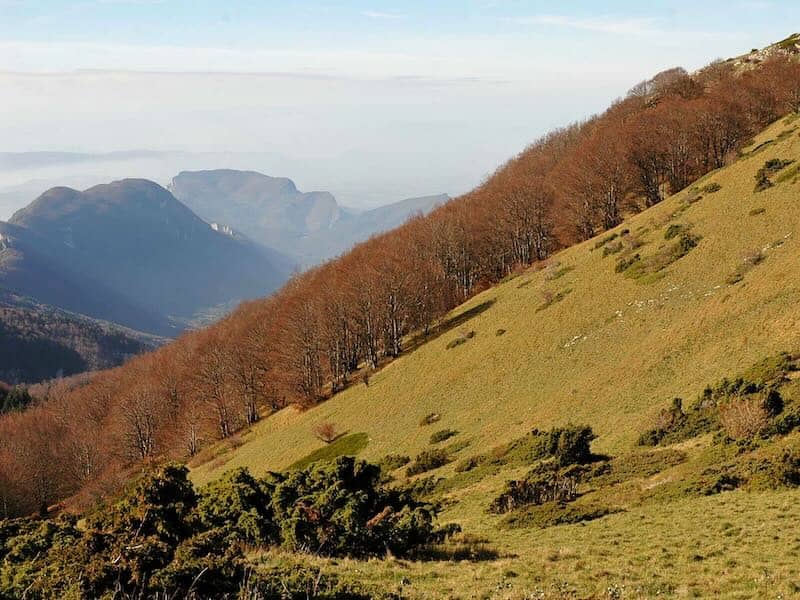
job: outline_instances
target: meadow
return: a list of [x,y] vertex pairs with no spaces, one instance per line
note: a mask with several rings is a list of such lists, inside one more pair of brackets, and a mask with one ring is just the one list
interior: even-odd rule
[[[549,260],[477,295],[446,318],[436,334],[369,377],[311,409],[285,408],[196,458],[190,476],[200,486],[232,468],[246,467],[257,476],[304,462],[315,452],[322,458],[348,453],[376,463],[389,454],[413,457],[430,448],[445,448],[450,462],[421,476],[406,478],[404,468],[394,472],[396,483],[407,484],[434,475],[432,494],[445,506],[439,522],[459,522],[464,533],[430,560],[312,560],[324,571],[413,597],[449,598],[628,597],[789,597],[800,592],[800,535],[792,525],[800,516],[800,490],[733,491],[710,495],[685,493],[680,484],[705,469],[716,442],[708,434],[675,445],[686,458],[655,473],[634,471],[627,479],[584,491],[580,501],[597,496],[614,511],[593,521],[549,527],[503,525],[503,517],[487,513],[487,506],[509,480],[523,476],[527,469],[515,464],[457,474],[459,462],[527,435],[528,431],[572,424],[588,424],[598,436],[591,450],[609,457],[637,456],[637,440],[675,396],[692,404],[707,385],[738,374],[767,357],[800,349],[800,271],[797,266],[800,225],[800,169],[800,133],[796,122],[785,118],[767,129],[730,165],[598,237],[558,253]],[[331,423],[343,437],[327,446],[313,432],[322,423]],[[756,192],[757,174],[776,158],[781,164],[768,171],[769,185]],[[796,432],[769,444],[795,451],[799,446]],[[430,435],[445,428],[456,432],[448,440],[432,444]],[[257,554],[256,560],[281,561],[280,553]],[[796,394],[794,382],[786,390],[790,402]]]

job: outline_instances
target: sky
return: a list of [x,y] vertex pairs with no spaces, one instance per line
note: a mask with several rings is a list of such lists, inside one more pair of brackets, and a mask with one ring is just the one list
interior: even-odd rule
[[[465,192],[543,133],[601,110],[637,82],[671,66],[698,68],[716,58],[733,56],[779,40],[800,28],[800,3],[793,1],[732,0],[567,2],[522,0],[415,1],[181,0],[0,0],[0,152],[58,151],[99,152],[142,149],[185,153],[155,165],[131,165],[132,175],[165,178],[171,169],[218,165],[246,167],[293,178],[302,188],[332,190],[343,203],[359,206],[381,204],[413,195]],[[47,170],[46,179],[119,176],[124,165]],[[43,174],[29,171],[2,174],[0,185],[22,184]]]

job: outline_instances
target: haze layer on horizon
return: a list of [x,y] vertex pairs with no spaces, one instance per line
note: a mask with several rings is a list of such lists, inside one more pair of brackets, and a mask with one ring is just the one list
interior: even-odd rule
[[[172,158],[126,166],[132,175],[164,179],[172,169],[222,166],[254,169],[294,179],[302,189],[330,189],[343,203],[361,206],[383,204],[411,196],[445,192],[455,196],[473,187],[505,160],[550,129],[591,115],[640,80],[676,65],[692,70],[719,57],[725,58],[778,40],[800,28],[800,9],[795,2],[730,1],[645,3],[628,1],[596,2],[543,2],[516,0],[365,2],[355,0],[286,2],[187,0],[0,0],[0,78],[4,107],[0,114],[0,152],[61,151],[98,153],[136,149],[170,151]],[[41,173],[29,170],[0,173],[0,185],[16,185],[41,176],[48,180],[120,176],[124,167],[73,165]]]

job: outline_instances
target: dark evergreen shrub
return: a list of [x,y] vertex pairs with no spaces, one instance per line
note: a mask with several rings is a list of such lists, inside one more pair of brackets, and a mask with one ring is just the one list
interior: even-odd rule
[[458,434],[458,432],[454,430],[450,429],[444,429],[436,432],[431,435],[429,441],[430,444],[436,444],[446,440]]
[[409,477],[438,468],[450,462],[450,457],[446,451],[439,449],[426,450],[417,455],[412,464],[406,469],[406,473]]

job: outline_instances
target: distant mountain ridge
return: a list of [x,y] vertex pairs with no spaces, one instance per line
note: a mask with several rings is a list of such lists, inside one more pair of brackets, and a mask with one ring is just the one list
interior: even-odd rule
[[28,206],[16,212],[8,223],[0,224],[0,232],[5,240],[0,250],[0,286],[44,303],[161,335],[174,335],[198,311],[216,305],[265,295],[280,286],[292,271],[294,265],[279,253],[262,247],[246,239],[215,230],[160,186],[148,180],[129,179],[93,187],[82,192],[62,187],[48,190]]
[[417,212],[425,213],[450,198],[444,194],[410,199],[362,212],[340,206],[332,194],[323,191],[301,192],[290,178],[273,177],[254,171],[220,170],[183,171],[174,178],[168,187],[176,197],[209,222],[224,224],[242,232],[254,240],[288,254],[305,266],[310,266],[340,253],[372,235],[397,227]]

